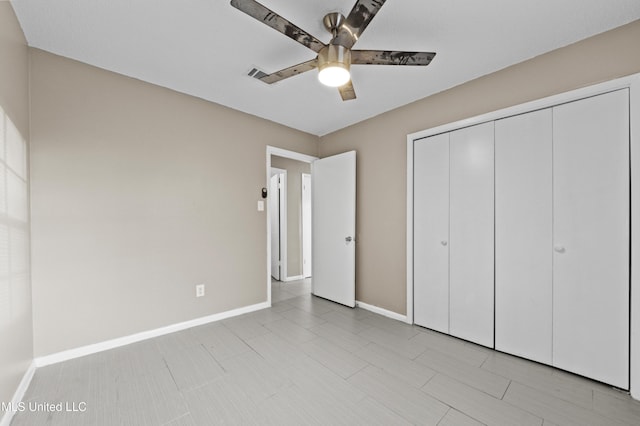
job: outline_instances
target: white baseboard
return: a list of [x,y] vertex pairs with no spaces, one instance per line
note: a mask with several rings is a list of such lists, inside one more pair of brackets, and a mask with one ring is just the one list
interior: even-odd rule
[[295,276],[287,277],[283,280],[285,282],[301,280],[305,278],[304,277],[303,275],[299,275]]
[[25,394],[29,386],[34,375],[36,369],[36,365],[33,360],[25,373],[18,386],[9,405],[12,408],[3,413],[5,414],[0,419],[0,426],[9,426],[20,402],[22,401]]
[[356,301],[356,307],[358,307],[389,318],[407,323],[407,316],[372,305],[360,301]]
[[182,330],[201,325],[217,321],[267,308],[271,305],[267,302],[257,304],[248,306],[191,320],[143,332],[77,348],[56,353],[36,358],[34,361],[36,367],[40,367],[57,363],[76,358],[119,347]]

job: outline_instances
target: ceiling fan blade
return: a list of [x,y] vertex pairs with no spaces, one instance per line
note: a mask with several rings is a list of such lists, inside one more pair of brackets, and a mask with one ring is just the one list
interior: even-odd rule
[[257,70],[253,70],[249,75],[262,81],[266,83],[271,84],[300,74],[311,70],[317,67],[317,59],[313,59],[275,72],[271,74],[267,74],[261,71]]
[[345,47],[350,48],[354,45],[386,0],[358,0],[342,25],[338,33],[333,42],[341,45]]
[[395,51],[354,50],[351,50],[351,64],[358,64],[391,65],[400,65],[423,66],[429,65],[429,64],[437,53],[429,52],[417,52]]
[[344,85],[339,87],[339,91],[343,101],[346,101],[356,99],[356,97],[354,89],[351,81],[350,81]]
[[230,4],[234,7],[259,21],[264,23],[274,29],[312,50],[318,53],[325,45],[325,44],[279,15],[254,0],[231,0]]

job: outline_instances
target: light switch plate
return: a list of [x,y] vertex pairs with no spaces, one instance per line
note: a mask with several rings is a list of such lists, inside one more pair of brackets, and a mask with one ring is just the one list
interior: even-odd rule
[[260,200],[259,199],[257,206],[257,210],[260,211],[264,211],[264,201]]
[[205,285],[203,284],[199,284],[197,285],[196,286],[196,297],[203,297],[205,294]]

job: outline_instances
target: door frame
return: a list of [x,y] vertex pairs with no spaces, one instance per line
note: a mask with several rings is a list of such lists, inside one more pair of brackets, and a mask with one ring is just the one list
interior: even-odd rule
[[640,73],[638,73],[532,101],[428,129],[407,135],[407,199],[406,259],[407,323],[414,324],[413,275],[414,256],[413,249],[413,201],[414,187],[413,183],[414,165],[413,150],[415,141],[434,135],[537,110],[547,108],[569,102],[625,88],[629,88],[630,121],[631,212],[636,214],[630,214],[631,225],[630,288],[630,392],[633,399],[640,400],[640,272],[640,234],[640,199]]
[[[268,145],[266,147],[266,162],[265,187],[269,188],[271,165],[271,156],[274,155],[311,164],[311,170],[313,170],[313,162],[319,158],[317,157]],[[266,276],[267,280],[267,303],[269,307],[272,306],[271,270],[271,215],[269,209],[266,209],[266,233],[267,257],[266,255],[267,272]]]

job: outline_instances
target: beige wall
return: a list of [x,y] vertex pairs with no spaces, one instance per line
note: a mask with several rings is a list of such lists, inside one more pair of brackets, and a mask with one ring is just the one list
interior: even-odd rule
[[[40,356],[262,302],[267,300],[266,213],[256,211],[261,189],[265,185],[267,144],[316,156],[318,138],[234,110],[34,49],[31,53],[32,133],[32,257],[35,353]],[[206,297],[195,299],[195,284],[206,283]]]
[[287,277],[301,276],[303,272],[302,262],[302,173],[309,174],[311,169],[310,164],[273,155],[271,159],[271,165],[274,167],[287,170]]
[[[29,123],[28,50],[24,36],[9,2],[0,2],[0,343],[0,402],[10,402],[33,357],[33,350],[31,290],[29,275],[29,249],[27,145],[29,134]],[[0,411],[0,420],[5,413]]]
[[319,152],[321,157],[355,149],[358,155],[357,176],[357,275],[356,296],[358,300],[402,314],[406,313],[406,139],[407,134],[503,108],[619,77],[640,72],[640,20],[472,81],[325,136],[321,138]]

